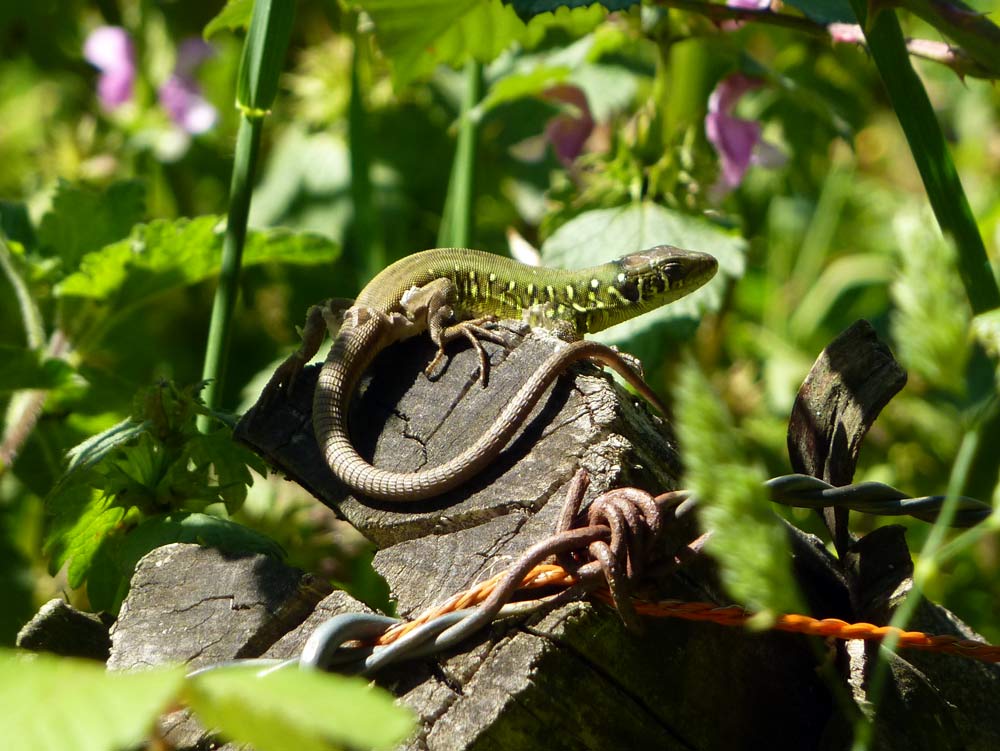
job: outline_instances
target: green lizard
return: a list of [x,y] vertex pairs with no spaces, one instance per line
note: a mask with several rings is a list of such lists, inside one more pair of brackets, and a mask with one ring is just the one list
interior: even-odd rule
[[[470,249],[434,249],[404,257],[375,276],[353,303],[333,300],[309,310],[300,348],[280,366],[263,392],[265,402],[282,387],[289,388],[299,371],[317,352],[328,329],[334,342],[321,370],[313,401],[313,427],[322,452],[333,473],[353,490],[366,496],[393,502],[416,501],[444,493],[472,477],[499,454],[551,382],[573,362],[586,359],[608,365],[659,408],[658,400],[641,378],[617,352],[607,346],[580,338],[685,296],[711,279],[718,265],[711,255],[663,245],[584,270],[572,271],[529,266],[497,255]],[[357,453],[350,439],[347,422],[348,407],[360,377],[377,353],[392,343],[426,331],[438,346],[438,355],[426,370],[430,373],[443,356],[445,344],[460,336],[467,338],[480,355],[480,378],[485,385],[488,361],[478,340],[506,341],[488,327],[499,318],[514,318],[557,329],[578,339],[546,359],[481,438],[455,458],[430,469],[407,473],[377,469]]]

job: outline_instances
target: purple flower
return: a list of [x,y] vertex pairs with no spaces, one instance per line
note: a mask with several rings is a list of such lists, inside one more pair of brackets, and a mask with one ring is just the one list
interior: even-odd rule
[[194,78],[194,73],[203,62],[214,54],[213,48],[201,39],[196,37],[190,37],[183,40],[178,47],[177,58],[173,74],[158,90],[159,102],[174,122],[189,134],[200,134],[212,128],[218,119],[218,111],[201,94],[201,90]]
[[721,183],[717,188],[723,193],[739,186],[750,164],[761,164],[765,166],[776,166],[784,162],[784,155],[773,145],[763,141],[761,137],[761,127],[759,123],[734,117],[732,113],[739,99],[747,92],[759,88],[762,84],[762,80],[749,78],[740,72],[726,77],[715,88],[709,98],[708,114],[705,119],[706,136],[719,155],[722,169]]
[[136,69],[135,52],[133,43],[127,31],[121,27],[109,26],[95,28],[86,39],[83,50],[85,59],[102,72],[98,81],[98,96],[103,107],[109,111],[116,109],[127,102],[132,98]]
[[549,88],[541,95],[546,100],[572,105],[578,112],[563,112],[552,117],[545,125],[545,136],[552,145],[558,159],[565,167],[569,167],[581,152],[594,127],[594,121],[584,91],[574,85],[560,84]]

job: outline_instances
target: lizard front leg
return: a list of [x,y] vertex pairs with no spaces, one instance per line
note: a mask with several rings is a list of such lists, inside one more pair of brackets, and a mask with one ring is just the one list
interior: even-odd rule
[[487,327],[497,321],[496,316],[491,315],[455,322],[454,309],[451,302],[454,298],[454,286],[450,280],[442,277],[422,287],[410,290],[402,299],[402,305],[410,318],[426,318],[429,335],[433,342],[439,346],[433,361],[425,368],[425,374],[430,378],[446,355],[445,348],[448,343],[459,337],[465,337],[477,353],[480,363],[480,382],[486,387],[488,379],[489,360],[481,344],[482,339],[508,347],[507,340]]

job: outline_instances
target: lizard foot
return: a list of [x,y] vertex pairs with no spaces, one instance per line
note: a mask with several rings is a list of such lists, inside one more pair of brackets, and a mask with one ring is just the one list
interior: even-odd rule
[[445,356],[445,345],[452,340],[460,336],[465,337],[476,351],[480,362],[480,369],[479,380],[485,388],[488,383],[489,359],[481,344],[482,340],[490,341],[505,347],[510,347],[509,342],[501,335],[490,328],[498,319],[494,316],[486,316],[479,318],[460,322],[444,329],[437,338],[438,350],[434,358],[424,371],[429,378],[435,377],[434,373]]

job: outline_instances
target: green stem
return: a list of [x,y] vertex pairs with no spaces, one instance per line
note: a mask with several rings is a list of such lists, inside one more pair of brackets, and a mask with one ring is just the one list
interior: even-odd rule
[[1000,306],[1000,293],[972,212],[929,99],[907,56],[905,41],[894,11],[885,8],[868,20],[866,0],[851,0],[851,5],[865,32],[868,46],[908,142],[942,232],[953,240],[957,248],[959,271],[973,311],[977,314]]
[[[230,194],[229,210],[223,246],[220,276],[213,307],[202,378],[209,382],[204,394],[206,405],[217,410],[224,384],[225,366],[230,343],[232,317],[239,290],[239,279],[255,170],[264,117],[244,115],[241,118],[236,144]],[[208,426],[208,417],[199,417],[199,428],[205,430]]]
[[473,218],[473,191],[475,171],[475,155],[478,133],[478,121],[469,115],[481,98],[482,80],[482,64],[471,60],[465,67],[465,85],[461,107],[455,157],[450,177],[444,213],[438,236],[438,246],[443,247],[468,247],[471,241]]

